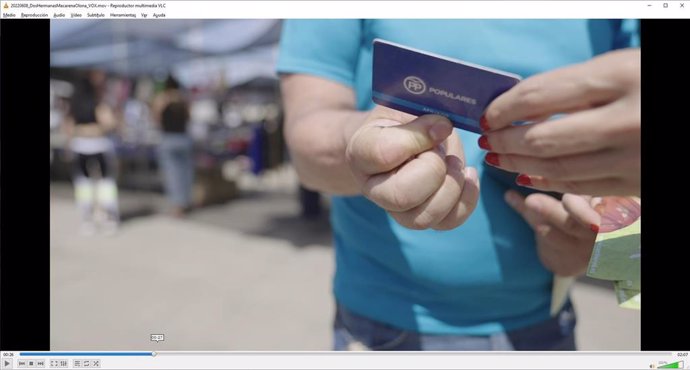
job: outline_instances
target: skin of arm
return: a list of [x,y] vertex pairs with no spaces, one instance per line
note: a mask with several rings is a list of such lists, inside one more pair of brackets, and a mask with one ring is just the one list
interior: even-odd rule
[[150,111],[152,118],[153,123],[155,127],[161,127],[161,117],[162,111],[167,102],[164,92],[155,96],[152,102]]
[[99,104],[96,110],[96,116],[98,124],[103,131],[104,132],[109,132],[114,131],[118,129],[120,125],[120,121],[116,115],[112,108],[105,104]]
[[301,75],[286,75],[281,78],[281,86],[285,108],[285,138],[289,145],[292,162],[304,186],[310,189],[328,193],[343,195],[355,195],[360,193],[360,189],[347,164],[345,153],[349,139],[364,122],[368,112],[358,112],[355,108],[355,95],[351,89],[343,85],[316,77]]

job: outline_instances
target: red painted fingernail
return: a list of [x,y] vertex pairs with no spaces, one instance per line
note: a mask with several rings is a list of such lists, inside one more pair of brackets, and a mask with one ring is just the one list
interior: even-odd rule
[[524,174],[520,174],[516,179],[516,183],[519,185],[524,186],[531,186],[532,184],[532,182],[529,176]]
[[490,129],[490,128],[486,119],[484,115],[482,115],[480,119],[480,126],[483,131],[489,131]]
[[594,224],[591,224],[590,227],[591,230],[596,233],[599,233],[599,226]]
[[498,154],[494,153],[488,153],[485,157],[485,161],[490,164],[494,166],[499,166],[500,164],[498,156]]
[[491,150],[491,147],[486,136],[482,135],[478,140],[478,143],[479,147],[485,150]]

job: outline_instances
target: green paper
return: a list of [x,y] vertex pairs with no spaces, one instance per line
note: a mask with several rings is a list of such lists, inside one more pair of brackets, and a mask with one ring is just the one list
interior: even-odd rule
[[639,279],[635,280],[619,280],[614,282],[615,286],[616,287],[622,289],[635,290],[640,291],[641,289],[641,284]]
[[621,308],[635,309],[639,310],[641,307],[641,292],[637,290],[623,289],[615,287],[615,291],[618,302]]
[[640,230],[641,218],[632,224],[624,228],[610,232],[598,234],[587,271],[587,275],[593,278],[605,280],[629,280],[633,282],[640,282]]

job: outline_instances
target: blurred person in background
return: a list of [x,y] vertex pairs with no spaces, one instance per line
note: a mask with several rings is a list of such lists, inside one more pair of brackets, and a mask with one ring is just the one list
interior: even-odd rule
[[171,207],[171,215],[175,217],[183,217],[192,207],[192,187],[194,180],[194,162],[193,141],[187,132],[188,121],[190,117],[188,101],[181,90],[179,82],[170,74],[166,79],[163,91],[155,97],[152,109],[154,120],[161,130],[161,137],[158,149],[159,166],[162,170],[166,194]]
[[125,134],[125,138],[132,142],[146,142],[151,124],[151,114],[149,106],[153,93],[153,89],[152,82],[142,78],[133,83],[129,96],[124,105],[123,114],[123,119],[126,127]]
[[82,222],[81,229],[83,234],[89,235],[96,232],[100,222],[96,216],[98,211],[103,211],[104,219],[100,226],[106,234],[112,234],[117,230],[120,219],[119,214],[117,185],[115,180],[114,151],[114,145],[107,135],[117,128],[117,121],[111,108],[102,102],[103,90],[106,79],[105,72],[95,70],[84,74],[76,83],[74,93],[71,99],[68,116],[64,127],[69,139],[69,147],[74,156],[73,177],[76,201],[81,213]]
[[[373,104],[372,99],[372,41],[377,38],[529,77],[570,64],[584,63],[599,55],[611,65],[619,62],[612,50],[633,47],[638,39],[636,21],[595,20],[289,20],[284,23],[278,67],[286,112],[285,137],[298,175],[306,188],[334,194],[331,204],[336,263],[333,292],[336,300],[333,348],[340,350],[575,350],[575,311],[569,301],[551,313],[553,276],[578,276],[586,270],[596,235],[592,213],[579,195],[567,194],[560,199],[544,194],[522,196],[484,167],[485,153],[476,143],[480,135],[454,130],[446,118],[434,115],[416,117]],[[589,69],[579,68],[577,79],[591,81]]]

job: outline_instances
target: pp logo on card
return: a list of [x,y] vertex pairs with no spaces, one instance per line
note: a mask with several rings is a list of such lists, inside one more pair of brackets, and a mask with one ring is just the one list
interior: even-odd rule
[[490,102],[498,96],[512,87],[520,81],[520,76],[410,48],[378,39],[373,44],[373,80],[372,93],[373,101],[380,105],[418,116],[426,114],[436,114],[445,116],[458,128],[481,134],[479,121]]
[[418,95],[422,94],[426,92],[426,85],[424,81],[420,78],[415,76],[407,76],[403,82],[404,86],[409,92],[413,94]]

